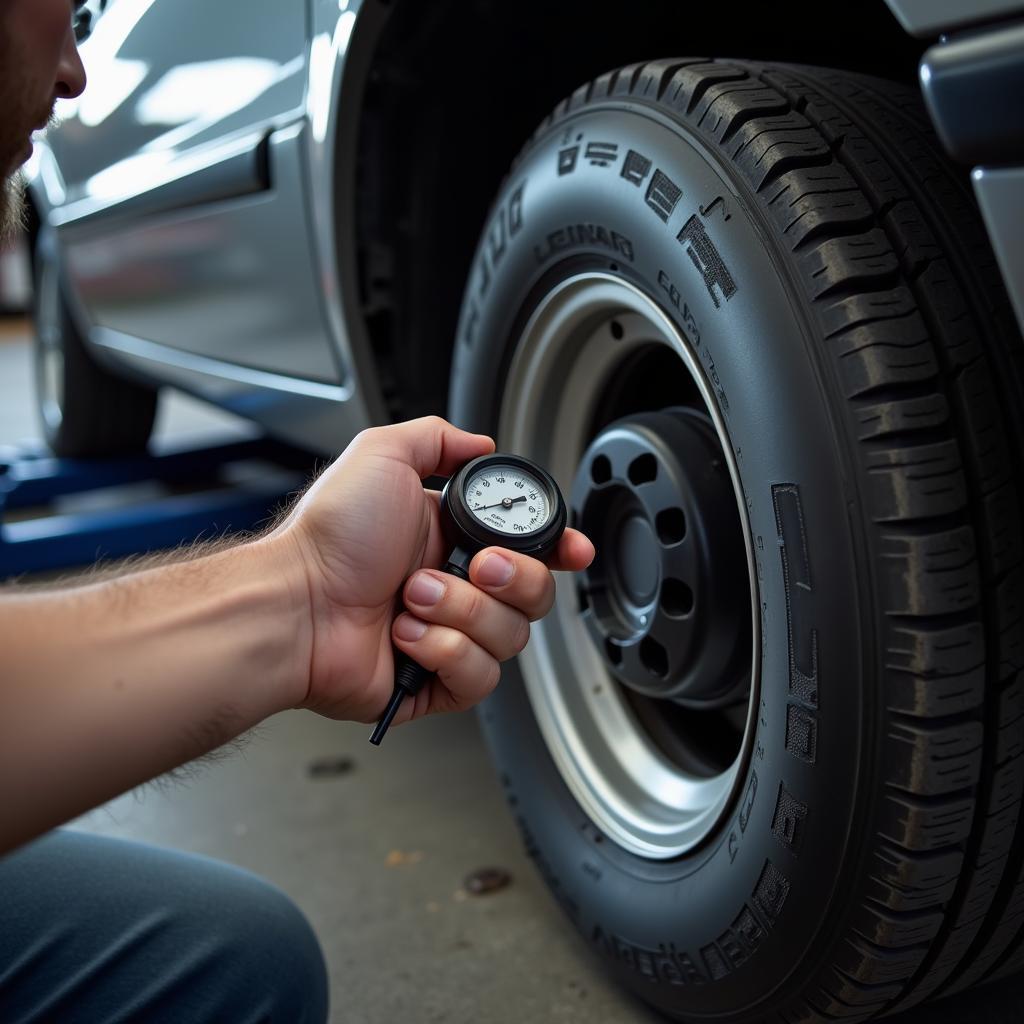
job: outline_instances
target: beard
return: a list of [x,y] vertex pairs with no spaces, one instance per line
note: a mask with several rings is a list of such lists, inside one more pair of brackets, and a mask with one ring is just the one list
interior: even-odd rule
[[8,178],[0,182],[0,246],[10,240],[26,227],[25,185],[23,176],[19,171]]
[[9,33],[6,18],[8,5],[6,0],[0,0],[0,245],[25,228],[25,177],[18,169],[19,158],[34,127],[52,115],[55,96],[42,92],[17,70],[26,62],[18,53]]

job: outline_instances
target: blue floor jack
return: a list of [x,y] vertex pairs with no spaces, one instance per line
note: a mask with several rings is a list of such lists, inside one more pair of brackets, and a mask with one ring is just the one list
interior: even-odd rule
[[317,456],[265,437],[133,457],[96,460],[56,459],[40,447],[0,448],[0,579],[83,566],[132,554],[159,550],[198,539],[211,539],[265,525],[315,469]]

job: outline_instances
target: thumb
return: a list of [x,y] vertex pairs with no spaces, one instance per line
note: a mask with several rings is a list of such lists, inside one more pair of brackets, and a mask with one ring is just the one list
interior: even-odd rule
[[440,416],[429,416],[367,431],[363,438],[366,449],[403,461],[415,469],[421,479],[434,475],[448,476],[472,458],[492,452],[495,448],[494,441],[487,435],[469,433],[454,426]]

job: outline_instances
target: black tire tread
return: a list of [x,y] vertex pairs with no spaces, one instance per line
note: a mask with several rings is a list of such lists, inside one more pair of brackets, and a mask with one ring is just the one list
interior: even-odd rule
[[56,456],[67,458],[89,458],[144,454],[154,424],[158,399],[157,390],[115,374],[99,363],[88,349],[71,314],[62,287],[58,294],[60,309],[52,312],[58,317],[64,360],[64,397],[61,422],[55,430],[44,421],[43,426],[47,442]]
[[882,754],[887,779],[873,811],[875,837],[854,908],[835,943],[833,962],[824,967],[798,1007],[780,1013],[781,1020],[864,1020],[1024,968],[1024,789],[1021,486],[1023,348],[964,175],[949,168],[913,90],[849,72],[694,58],[636,65],[603,75],[568,97],[537,131],[539,136],[580,107],[613,97],[656,104],[703,137],[747,187],[776,231],[811,305],[860,460],[874,563],[885,567],[877,583],[886,720]]

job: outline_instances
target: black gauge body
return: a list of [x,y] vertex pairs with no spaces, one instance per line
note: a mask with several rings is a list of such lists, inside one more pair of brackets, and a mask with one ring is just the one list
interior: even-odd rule
[[[543,560],[553,552],[565,528],[567,517],[565,502],[554,479],[534,462],[521,456],[494,452],[471,460],[449,478],[442,491],[440,505],[442,531],[451,550],[442,571],[467,579],[470,562],[476,553],[486,547],[499,546]],[[401,652],[396,652],[395,684],[391,700],[371,736],[370,742],[378,746],[403,699],[416,694],[431,673]]]
[[[442,529],[455,557],[449,559],[449,564],[459,568],[464,560],[466,571],[473,555],[487,546],[498,545],[543,560],[553,552],[565,528],[567,515],[565,503],[554,479],[534,462],[521,456],[495,453],[473,459],[447,480],[441,495],[441,517]],[[507,487],[503,494],[517,504],[529,499],[531,483],[536,485],[536,491],[543,499],[545,508],[540,522],[533,526],[527,517],[522,524],[515,523],[506,528],[484,521],[473,509],[480,504],[499,504],[490,500],[498,494],[488,494],[486,498],[474,500],[467,486],[475,480],[491,478],[485,489],[491,492],[507,468]],[[472,493],[484,495],[485,488],[481,486]],[[522,531],[510,527],[522,525]]]

